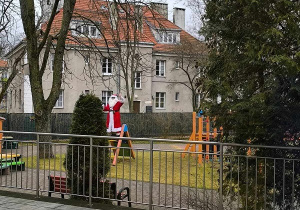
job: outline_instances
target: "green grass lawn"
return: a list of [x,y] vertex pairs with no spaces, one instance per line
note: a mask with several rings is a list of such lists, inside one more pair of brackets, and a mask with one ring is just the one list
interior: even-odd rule
[[[204,179],[205,181],[205,189],[218,189],[218,181],[217,183],[218,175],[217,170],[219,166],[219,162],[215,161],[214,162],[210,161],[202,164],[197,163],[196,158],[191,155],[181,159],[181,153],[163,152],[154,152],[153,159],[153,180],[155,183],[170,184],[185,186],[196,187],[196,183],[198,188],[204,188]],[[150,153],[145,151],[144,153],[140,151],[134,155],[136,155],[136,159],[130,159],[127,157],[119,157],[118,162],[116,166],[111,166],[111,170],[107,176],[109,177],[130,180],[135,180],[149,182],[150,157]],[[55,159],[44,159],[40,159],[40,164],[39,168],[42,170],[47,170],[66,171],[62,164],[65,159],[65,154],[60,155],[56,155]],[[28,168],[36,167],[36,156],[22,159],[26,162]]]

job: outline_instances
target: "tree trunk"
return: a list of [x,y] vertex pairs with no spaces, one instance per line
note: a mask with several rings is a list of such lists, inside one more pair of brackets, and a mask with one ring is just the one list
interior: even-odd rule
[[[45,133],[51,133],[51,112],[44,111],[42,115],[37,115],[39,114],[35,113],[36,131],[38,132]],[[45,143],[43,142],[51,142],[52,138],[52,136],[46,136],[43,135],[39,136],[40,145],[39,150],[39,154],[38,154],[40,158],[53,158],[54,156],[51,144]]]

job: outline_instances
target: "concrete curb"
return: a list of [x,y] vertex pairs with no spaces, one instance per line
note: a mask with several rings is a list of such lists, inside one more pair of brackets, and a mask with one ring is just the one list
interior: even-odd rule
[[[91,208],[88,206],[88,202],[85,202],[81,200],[55,198],[42,196],[38,198],[35,195],[31,194],[20,193],[2,190],[0,190],[0,195],[3,196],[18,198],[26,199],[28,200],[45,202],[61,204],[65,205],[69,205],[78,207]],[[112,210],[132,210],[137,208],[132,208],[120,206],[117,206],[106,204],[93,203],[93,205],[91,209]]]

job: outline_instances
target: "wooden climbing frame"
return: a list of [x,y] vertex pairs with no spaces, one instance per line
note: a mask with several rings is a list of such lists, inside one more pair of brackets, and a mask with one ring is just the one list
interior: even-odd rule
[[[216,128],[211,129],[210,123],[211,123],[210,119],[208,116],[204,118],[205,117],[198,117],[196,116],[196,112],[193,112],[193,120],[192,133],[189,139],[189,141],[209,141],[212,139],[216,139],[217,137],[218,129]],[[201,154],[198,154],[198,162],[201,163],[203,162],[203,155],[202,157],[203,146],[205,147],[205,159],[208,160],[209,158],[209,144],[204,145],[205,144],[195,144],[188,143],[185,148],[184,151],[196,152],[197,150],[197,145],[198,145],[198,152]],[[217,145],[213,145],[213,156],[215,160],[217,157]],[[204,124],[205,123],[206,123],[205,130],[205,132],[203,132]],[[182,153],[182,157],[184,158],[186,154],[187,153]],[[198,131],[196,130],[197,124],[197,119],[198,121]],[[222,136],[222,126],[220,129]],[[195,154],[192,155],[195,156]]]

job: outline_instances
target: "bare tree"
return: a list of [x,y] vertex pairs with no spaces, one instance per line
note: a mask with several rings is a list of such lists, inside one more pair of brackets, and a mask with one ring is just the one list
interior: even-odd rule
[[186,39],[181,41],[181,45],[177,45],[174,49],[176,56],[177,65],[173,68],[181,71],[182,75],[179,80],[168,81],[172,84],[180,84],[186,87],[191,91],[192,95],[192,100],[193,110],[196,111],[199,109],[198,99],[201,98],[200,100],[205,99],[208,92],[205,85],[205,79],[206,77],[205,68],[208,57],[207,50],[204,43],[200,42],[199,40],[193,39],[190,40]]
[[[151,77],[151,63],[146,58],[150,52],[143,52],[143,48],[142,43],[146,38],[143,32],[145,21],[145,13],[155,14],[147,1],[123,1],[115,0],[113,1],[92,2],[90,6],[90,12],[75,11],[73,17],[79,23],[71,27],[74,32],[70,39],[75,42],[83,48],[88,49],[83,55],[78,46],[76,50],[85,57],[93,58],[94,62],[89,64],[85,69],[92,81],[97,82],[93,78],[101,77],[104,84],[108,80],[112,80],[118,85],[118,92],[125,92],[126,94],[130,112],[133,112],[133,104],[135,92],[135,80],[141,80],[141,77]],[[115,63],[115,74],[105,75],[98,71],[98,67],[96,63],[102,63],[103,58],[108,58]],[[83,28],[91,25],[96,27],[103,42],[100,42],[91,38],[86,34]],[[105,46],[105,50],[100,48]],[[120,84],[122,80],[125,84]]]
[[[24,31],[26,36],[26,47],[28,59],[29,70],[31,87],[33,102],[36,124],[36,130],[40,132],[51,132],[50,120],[51,112],[59,96],[62,83],[62,70],[63,58],[67,35],[68,35],[69,27],[73,13],[76,0],[65,0],[63,5],[61,27],[56,33],[50,33],[53,21],[57,11],[59,0],[55,0],[50,17],[43,30],[39,30],[39,22],[36,17],[36,13],[37,3],[33,0],[20,0],[21,19],[22,19]],[[51,90],[49,95],[46,99],[43,89],[43,82],[42,78],[45,72],[46,66],[49,56],[50,49],[54,43],[55,45],[55,49],[53,65],[53,78]],[[53,156],[51,147],[44,147],[46,152]],[[46,137],[41,139],[41,141],[48,141],[51,139]],[[40,57],[43,58],[41,65],[39,62]]]

